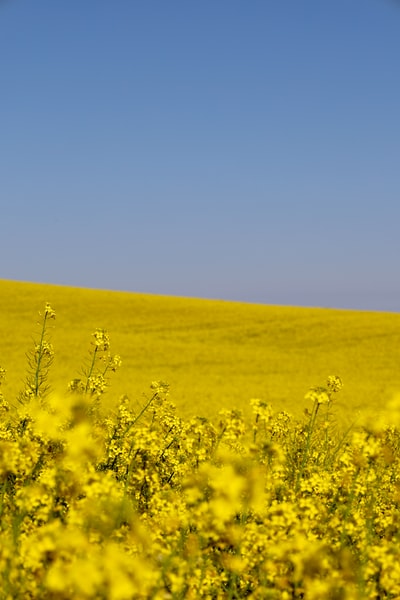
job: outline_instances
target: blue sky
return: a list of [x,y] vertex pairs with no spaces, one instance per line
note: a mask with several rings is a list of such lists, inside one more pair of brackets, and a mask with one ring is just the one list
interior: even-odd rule
[[151,0],[143,2],[128,0],[1,0],[0,5],[0,167],[1,195],[0,278],[99,288],[266,303],[400,311],[400,69],[400,3],[393,0],[217,0]]

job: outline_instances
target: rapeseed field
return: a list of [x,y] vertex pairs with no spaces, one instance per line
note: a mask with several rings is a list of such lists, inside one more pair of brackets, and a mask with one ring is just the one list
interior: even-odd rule
[[173,599],[375,599],[400,597],[400,410],[398,344],[399,315],[256,306],[0,282],[2,307],[0,369],[0,599]]
[[88,341],[95,328],[103,327],[111,334],[113,348],[123,359],[121,368],[114,378],[112,393],[106,394],[105,403],[126,394],[133,400],[139,397],[153,379],[161,379],[169,382],[171,397],[182,415],[211,417],[222,408],[237,408],[250,417],[249,398],[260,397],[277,408],[301,416],[305,407],[303,399],[304,390],[322,380],[330,373],[340,373],[346,385],[337,404],[337,412],[351,420],[360,410],[380,408],[400,387],[400,314],[255,305],[251,304],[124,293],[5,281],[0,280],[0,363],[8,372],[4,388],[9,398],[17,395],[21,388],[25,366],[25,352],[29,349],[39,309],[49,301],[58,313],[57,325],[51,333],[55,354],[51,379],[52,388],[63,393],[66,381],[77,375],[87,354]]

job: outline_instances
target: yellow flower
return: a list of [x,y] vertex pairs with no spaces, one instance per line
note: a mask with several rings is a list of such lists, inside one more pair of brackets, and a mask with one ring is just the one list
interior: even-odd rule
[[45,310],[45,317],[48,318],[55,319],[56,314],[54,310],[52,308],[49,303],[46,303]]
[[97,328],[93,334],[94,340],[94,345],[98,348],[104,351],[108,350],[110,345],[109,338],[107,331],[104,329]]
[[306,393],[305,398],[306,401],[310,401],[319,404],[317,405],[323,404],[327,404],[330,402],[330,398],[327,389],[319,386],[320,387],[313,387]]
[[327,386],[330,391],[335,393],[341,390],[343,386],[342,380],[339,376],[333,375],[335,376],[329,376],[327,380]]

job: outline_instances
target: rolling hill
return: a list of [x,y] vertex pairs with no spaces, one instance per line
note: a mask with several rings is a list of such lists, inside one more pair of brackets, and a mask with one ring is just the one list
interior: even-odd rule
[[400,314],[388,313],[262,305],[223,301],[117,292],[0,280],[0,366],[6,369],[7,376],[2,388],[5,395],[11,402],[22,387],[26,369],[26,353],[32,346],[32,340],[38,333],[38,314],[48,301],[57,314],[51,334],[55,357],[49,382],[55,390],[64,391],[71,379],[78,376],[89,349],[92,332],[99,327],[109,331],[112,352],[121,355],[123,365],[115,375],[104,401],[111,402],[124,394],[139,402],[153,380],[166,380],[170,385],[170,396],[181,414],[212,417],[222,408],[237,408],[250,415],[249,399],[259,398],[270,403],[277,409],[300,415],[306,406],[304,395],[311,385],[324,385],[327,375],[336,374],[342,378],[344,387],[337,399],[337,413],[352,419],[362,409],[380,410],[384,404],[400,387]]

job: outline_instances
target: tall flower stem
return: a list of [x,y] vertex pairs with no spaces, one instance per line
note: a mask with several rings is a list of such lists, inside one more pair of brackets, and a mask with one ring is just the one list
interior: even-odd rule
[[317,416],[319,410],[320,402],[316,399],[315,399],[307,430],[307,436],[301,464],[297,475],[296,482],[296,491],[300,490],[299,489],[301,480],[303,476],[307,463],[309,455],[312,435],[314,428]]
[[87,393],[89,389],[90,381],[94,368],[96,360],[96,358],[99,347],[100,346],[96,345],[93,352],[91,364],[88,371],[87,376],[85,388],[85,393]]

